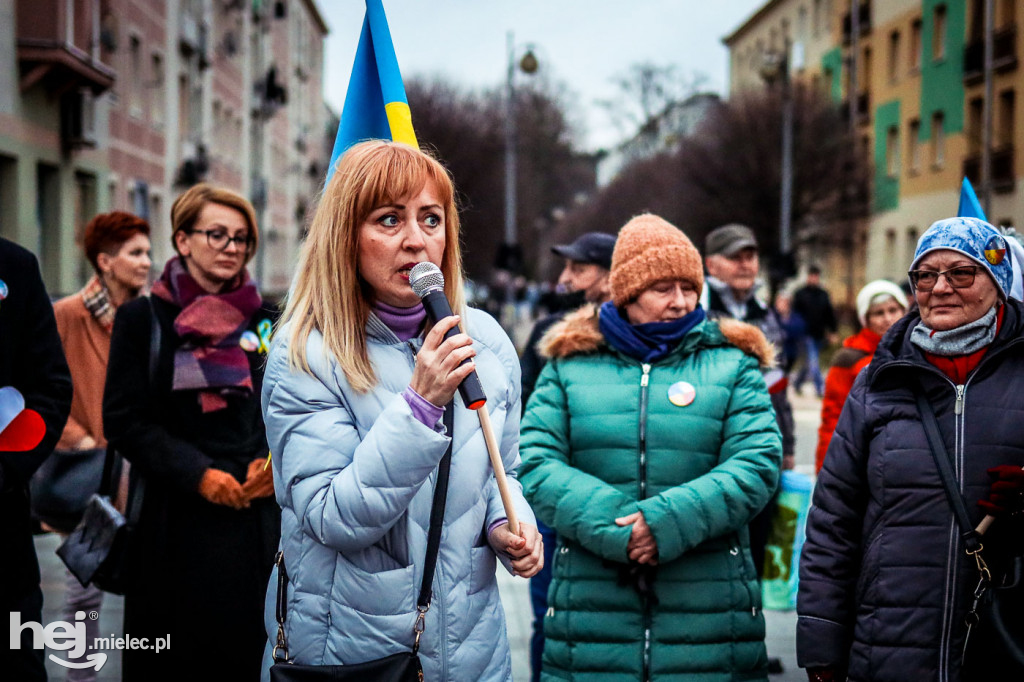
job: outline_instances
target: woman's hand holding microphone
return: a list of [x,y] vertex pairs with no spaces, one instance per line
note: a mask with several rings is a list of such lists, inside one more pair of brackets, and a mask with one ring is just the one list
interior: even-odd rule
[[457,325],[460,319],[457,315],[440,319],[426,335],[422,346],[416,357],[415,366],[410,386],[417,394],[435,406],[443,407],[451,401],[459,385],[476,367],[474,362],[470,361],[460,366],[463,361],[474,357],[476,353],[472,346],[472,341],[468,335],[460,332],[445,341],[444,334]]

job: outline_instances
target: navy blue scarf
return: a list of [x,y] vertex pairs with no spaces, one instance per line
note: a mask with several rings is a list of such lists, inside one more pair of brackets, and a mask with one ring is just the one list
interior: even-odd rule
[[705,310],[699,305],[691,312],[679,319],[666,322],[655,322],[633,325],[628,322],[610,300],[601,306],[599,317],[599,329],[610,346],[644,363],[655,362],[665,357],[680,344],[684,336],[706,318]]

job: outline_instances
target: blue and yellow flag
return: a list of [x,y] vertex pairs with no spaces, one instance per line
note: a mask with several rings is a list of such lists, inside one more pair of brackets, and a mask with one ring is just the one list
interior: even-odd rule
[[381,0],[366,0],[366,11],[327,176],[329,182],[339,157],[355,143],[370,139],[389,139],[418,147],[411,119],[411,114],[385,14]]

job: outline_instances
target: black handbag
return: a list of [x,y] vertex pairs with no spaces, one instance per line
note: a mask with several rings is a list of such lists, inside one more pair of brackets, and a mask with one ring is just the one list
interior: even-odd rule
[[[98,492],[91,496],[79,523],[55,552],[84,587],[91,583],[105,591],[124,595],[130,576],[131,535],[136,531],[144,498],[145,480],[134,467],[129,472],[129,494],[126,507],[127,519],[112,504],[112,493],[116,492],[120,478],[120,458],[112,448],[107,448]],[[151,331],[148,373],[151,387],[154,382],[160,347],[160,327],[151,299],[147,298],[151,315]]]
[[992,675],[999,674],[998,679],[1024,679],[1024,584],[1021,579],[1024,572],[1024,558],[1018,554],[1002,562],[1004,569],[992,573],[983,555],[982,532],[972,526],[963,498],[959,491],[949,455],[944,445],[934,412],[924,396],[923,389],[918,385],[915,395],[932,455],[935,460],[945,492],[960,527],[967,554],[972,557],[979,571],[979,579],[973,594],[971,607],[965,618],[967,630],[961,667],[962,679],[967,681],[995,679]]
[[[431,599],[431,588],[440,542],[449,478],[452,446],[450,442],[448,448],[440,461],[431,510],[426,556],[423,577],[417,601],[417,616],[413,625],[414,641],[412,650],[357,664],[343,665],[299,665],[290,661],[284,627],[287,610],[287,576],[282,552],[278,552],[275,560],[278,570],[276,613],[278,628],[276,643],[273,649],[273,664],[270,669],[270,682],[423,682],[423,671],[418,655],[419,645]],[[443,419],[448,435],[452,434],[454,402],[450,402],[445,410]]]
[[32,517],[60,532],[67,533],[74,529],[81,519],[90,498],[101,486],[106,452],[104,448],[93,448],[82,450],[56,450],[46,459],[29,481]]

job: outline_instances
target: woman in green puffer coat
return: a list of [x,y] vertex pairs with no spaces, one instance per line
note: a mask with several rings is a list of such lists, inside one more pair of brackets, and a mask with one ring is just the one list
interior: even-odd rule
[[557,531],[559,539],[546,615],[542,681],[571,680],[579,682],[765,680],[767,662],[758,578],[748,548],[747,523],[775,494],[782,454],[781,440],[760,367],[771,362],[775,352],[758,329],[738,321],[708,321],[698,301],[703,282],[700,255],[684,233],[657,216],[642,214],[622,227],[614,251],[611,274],[612,301],[599,308],[585,307],[551,329],[541,342],[541,350],[550,359],[529,402],[522,426],[520,479],[538,517]]

